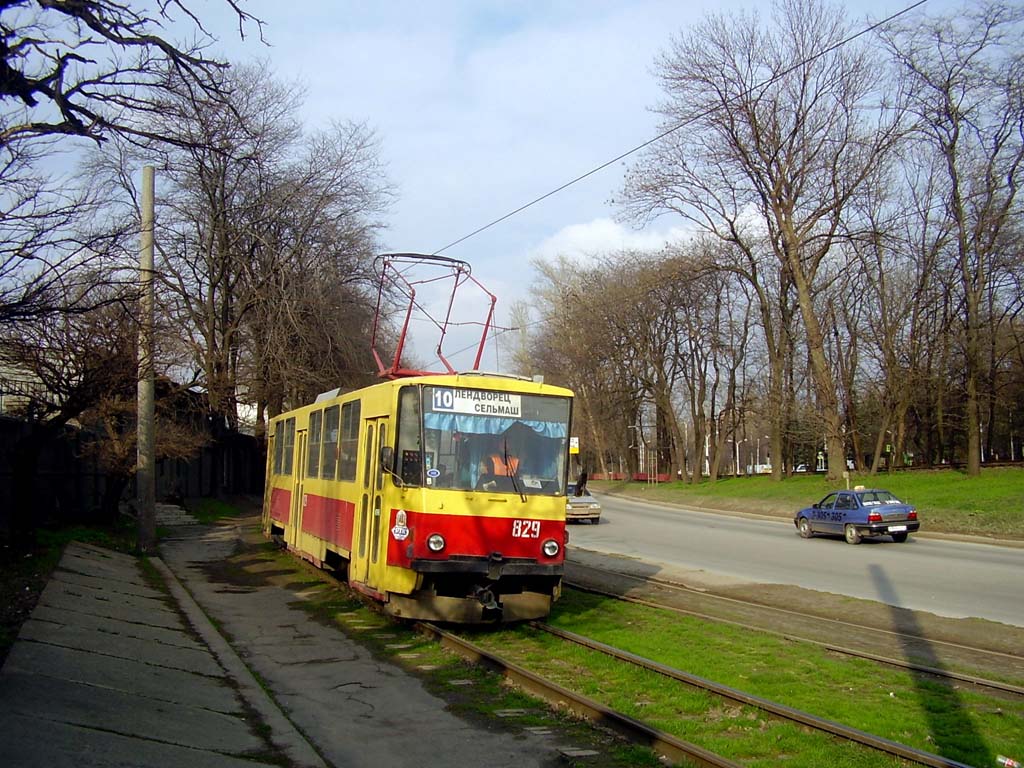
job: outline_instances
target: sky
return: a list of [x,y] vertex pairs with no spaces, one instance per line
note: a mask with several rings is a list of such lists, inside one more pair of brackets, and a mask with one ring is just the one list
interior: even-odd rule
[[[307,95],[301,116],[311,131],[334,120],[364,122],[376,131],[388,176],[398,194],[381,237],[384,251],[432,253],[656,135],[657,115],[651,111],[661,96],[653,70],[654,58],[668,47],[672,35],[700,22],[706,13],[758,8],[751,1],[729,0],[705,4],[675,0],[503,2],[460,0],[361,2],[322,0],[249,0],[243,7],[265,22],[263,45],[252,26],[243,42],[225,2],[206,0],[200,11],[208,30],[219,38],[214,49],[235,63],[265,58],[279,79],[303,83]],[[575,260],[626,247],[656,248],[686,232],[682,221],[662,217],[641,230],[617,220],[611,200],[621,186],[628,158],[441,253],[471,263],[474,277],[498,298],[496,322],[508,327],[511,303],[528,299],[537,277],[531,262],[563,255]],[[461,329],[452,333],[444,348],[457,370],[470,368],[476,348],[462,352],[480,333]],[[457,297],[457,320],[483,320],[486,300],[482,292],[461,289]],[[911,3],[870,0],[850,7],[851,18],[887,16]],[[437,336],[423,321],[413,324],[413,351],[429,364]],[[490,341],[481,369],[509,370],[501,348]]]

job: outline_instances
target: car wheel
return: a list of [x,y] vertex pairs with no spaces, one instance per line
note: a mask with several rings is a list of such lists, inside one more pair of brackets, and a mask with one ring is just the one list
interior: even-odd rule
[[798,524],[798,530],[801,537],[807,539],[811,538],[813,535],[813,531],[809,520],[805,517],[800,517]]
[[847,524],[844,529],[846,542],[852,545],[856,545],[861,543],[862,537],[855,525]]
[[891,534],[891,536],[894,542],[901,543],[908,541],[908,532],[899,532]]

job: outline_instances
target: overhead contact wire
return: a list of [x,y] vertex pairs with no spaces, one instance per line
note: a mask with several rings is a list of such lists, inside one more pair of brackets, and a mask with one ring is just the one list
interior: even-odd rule
[[693,123],[711,115],[736,101],[772,84],[804,66],[836,50],[906,14],[925,4],[929,0],[917,0],[917,2],[886,18],[871,25],[776,74],[770,78],[728,99],[726,104],[714,106],[667,129],[650,139],[593,168],[563,184],[436,250],[430,255],[437,255],[473,237],[522,212],[589,177],[651,145]]

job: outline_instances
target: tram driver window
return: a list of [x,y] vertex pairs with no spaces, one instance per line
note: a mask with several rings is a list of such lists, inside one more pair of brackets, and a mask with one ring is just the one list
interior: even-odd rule
[[399,462],[398,473],[404,485],[418,486],[423,484],[423,455],[420,437],[420,422],[419,391],[418,387],[403,387],[400,393],[399,400],[398,438],[396,449],[396,456]]
[[401,461],[401,476],[402,480],[405,485],[419,485],[421,481],[422,471],[421,452],[414,450],[406,450],[402,452]]

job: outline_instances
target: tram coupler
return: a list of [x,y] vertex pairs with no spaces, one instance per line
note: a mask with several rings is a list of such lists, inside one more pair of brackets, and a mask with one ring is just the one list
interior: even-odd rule
[[474,588],[473,597],[478,600],[485,609],[493,610],[497,609],[500,610],[500,606],[493,591],[489,588],[484,586],[478,586]]

